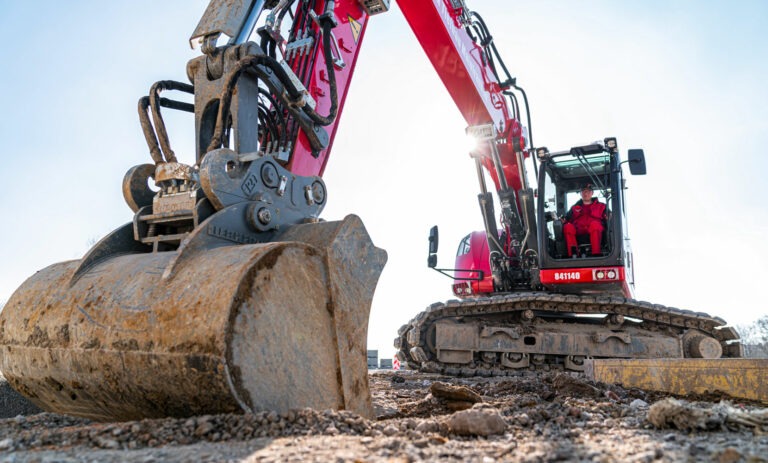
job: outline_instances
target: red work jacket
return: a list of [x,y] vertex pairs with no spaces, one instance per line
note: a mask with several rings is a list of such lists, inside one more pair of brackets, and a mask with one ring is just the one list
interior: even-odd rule
[[566,217],[566,222],[572,223],[576,228],[578,233],[587,233],[590,223],[597,221],[602,225],[605,218],[606,218],[605,213],[606,206],[593,197],[591,204],[584,204],[582,200],[580,200],[572,206]]

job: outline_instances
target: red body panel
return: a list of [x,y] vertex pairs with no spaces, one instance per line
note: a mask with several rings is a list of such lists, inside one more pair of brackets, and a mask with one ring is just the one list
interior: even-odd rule
[[[603,293],[618,292],[629,298],[634,297],[626,278],[625,267],[613,266],[615,267],[582,267],[551,269],[541,269],[539,275],[541,283],[545,288],[561,292],[587,293],[592,292],[599,292]],[[599,272],[606,274],[605,278],[597,278]],[[615,272],[615,278],[606,277],[611,272]],[[568,291],[569,287],[573,291]]]
[[[335,13],[339,25],[332,30],[337,41],[339,51],[346,65],[342,68],[335,67],[338,96],[338,111],[337,116],[333,123],[325,127],[329,134],[330,140],[328,146],[320,152],[318,157],[314,157],[308,140],[303,132],[299,131],[294,152],[287,166],[294,174],[305,176],[322,175],[329,157],[359,53],[368,23],[369,17],[356,0],[342,0],[336,2]],[[316,54],[308,90],[317,103],[316,111],[321,114],[328,114],[331,103],[328,79],[323,51],[322,47],[316,47]],[[318,15],[322,13],[323,5],[318,2]],[[314,28],[319,38],[318,28],[315,24]]]
[[456,280],[453,289],[455,295],[460,297],[475,296],[479,294],[488,294],[493,292],[493,286],[489,258],[488,244],[485,232],[476,231],[469,234],[470,252],[456,255],[455,268],[460,270],[455,272],[455,278],[478,278],[482,271],[483,279],[479,281],[475,280]]
[[483,63],[481,48],[476,45],[466,33],[463,26],[459,21],[460,9],[455,11],[448,0],[406,0],[397,2],[403,14],[434,67],[468,124],[473,125],[492,123],[501,131],[511,118],[500,88],[490,68]]

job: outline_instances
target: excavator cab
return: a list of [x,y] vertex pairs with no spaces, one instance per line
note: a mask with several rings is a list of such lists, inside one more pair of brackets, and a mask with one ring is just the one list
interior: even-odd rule
[[[540,259],[540,281],[545,288],[561,292],[576,293],[604,293],[631,297],[633,293],[632,256],[628,234],[625,201],[626,189],[622,164],[629,162],[631,171],[640,175],[646,173],[643,150],[631,150],[631,160],[622,162],[615,138],[607,138],[602,142],[572,148],[566,151],[550,153],[544,148],[537,151],[541,167],[539,174],[538,216],[542,218],[538,224]],[[605,205],[599,249],[594,249],[595,245],[587,235],[577,235],[577,252],[569,252],[564,234],[564,220],[571,207],[579,201],[581,186],[585,184],[592,184],[593,198]]]

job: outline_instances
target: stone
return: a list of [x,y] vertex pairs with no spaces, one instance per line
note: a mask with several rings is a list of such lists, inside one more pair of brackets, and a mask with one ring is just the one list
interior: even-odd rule
[[459,435],[466,435],[487,436],[504,433],[506,429],[506,424],[500,413],[495,409],[484,408],[478,409],[473,408],[468,410],[460,411],[453,414],[446,418],[444,422],[449,432]]
[[453,411],[459,411],[469,409],[473,407],[474,403],[467,401],[451,401],[446,402],[446,408],[447,408]]
[[630,408],[634,410],[636,410],[641,408],[645,408],[649,406],[649,404],[643,400],[639,399],[634,399],[630,404]]
[[399,432],[398,428],[391,424],[385,427],[382,431],[384,435],[388,436],[392,436],[398,433]]
[[119,449],[120,447],[119,443],[115,440],[102,437],[95,438],[95,442],[100,448],[107,449]]
[[204,436],[210,432],[214,429],[214,425],[210,422],[209,421],[205,421],[199,424],[194,432],[195,436],[200,437]]
[[436,432],[440,429],[438,423],[432,420],[425,420],[418,424],[415,429],[417,432],[426,433]]
[[434,397],[453,401],[462,402],[477,403],[482,401],[481,396],[469,388],[464,386],[456,386],[441,382],[434,382],[430,387],[430,391]]
[[553,380],[553,386],[559,396],[584,396],[596,398],[602,396],[600,390],[582,380],[578,379],[566,374],[560,374]]
[[739,451],[732,447],[728,447],[721,452],[717,458],[718,463],[736,463],[742,460],[743,456]]

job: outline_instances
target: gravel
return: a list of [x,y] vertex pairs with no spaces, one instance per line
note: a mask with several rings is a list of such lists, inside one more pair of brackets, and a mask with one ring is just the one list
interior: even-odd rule
[[663,424],[656,428],[648,419],[649,409],[668,398],[662,395],[597,383],[570,374],[543,373],[497,378],[452,378],[407,371],[378,371],[369,375],[377,419],[369,420],[345,411],[301,409],[283,413],[230,414],[111,423],[95,423],[88,420],[47,413],[28,414],[0,420],[0,462],[135,461],[139,462],[210,461],[450,461],[489,462],[513,460],[530,462],[549,461],[669,461],[768,462],[768,438],[763,427],[748,425],[768,412],[757,404],[701,400],[697,397],[678,397],[674,404],[710,417],[735,410],[738,420],[722,418],[723,425],[685,429]]

